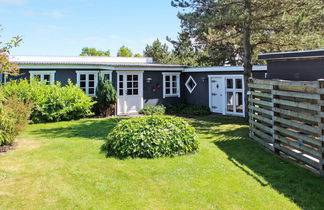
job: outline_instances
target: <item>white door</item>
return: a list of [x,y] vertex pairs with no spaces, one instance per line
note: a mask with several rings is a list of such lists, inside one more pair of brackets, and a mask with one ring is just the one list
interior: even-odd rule
[[210,97],[209,95],[210,103],[209,101],[211,111],[217,113],[223,113],[224,109],[223,104],[224,100],[224,96],[223,95],[224,89],[223,78],[221,77],[211,77],[209,78],[210,84]]
[[118,115],[127,114],[137,114],[143,107],[143,72],[141,71],[121,71],[117,73],[118,81],[117,87],[118,91],[118,96],[117,113]]

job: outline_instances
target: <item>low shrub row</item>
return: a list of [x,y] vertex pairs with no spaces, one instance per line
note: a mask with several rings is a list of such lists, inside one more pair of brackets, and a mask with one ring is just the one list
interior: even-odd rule
[[185,104],[167,104],[165,105],[166,109],[166,114],[177,114],[196,115],[201,116],[205,115],[209,115],[211,113],[209,108],[204,106],[199,105]]
[[188,124],[185,120],[179,117],[154,115],[150,116],[133,118],[119,122],[112,132],[110,132],[105,143],[102,147],[102,151],[106,153],[106,156],[112,156],[121,158],[125,158],[129,157],[134,158],[138,157],[143,158],[174,157],[197,151],[199,143],[194,128]]
[[150,105],[146,106],[140,111],[140,114],[149,115],[161,115],[165,114],[165,110],[166,110],[165,106],[161,105],[154,106]]
[[57,82],[52,85],[47,85],[44,83],[33,80],[30,81],[26,80],[21,80],[19,81],[15,80],[6,83],[3,87],[1,87],[4,98],[9,98],[15,95],[18,100],[24,103],[31,101],[34,105],[30,118],[34,123],[47,122],[53,122],[67,120],[73,120],[82,118],[87,116],[92,115],[91,108],[94,103],[91,98],[85,94],[78,86],[73,84],[69,81],[67,86],[61,86],[61,83]]

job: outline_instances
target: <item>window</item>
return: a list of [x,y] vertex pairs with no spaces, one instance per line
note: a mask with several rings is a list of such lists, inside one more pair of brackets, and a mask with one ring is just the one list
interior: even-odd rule
[[46,82],[46,84],[50,84],[54,82],[55,80],[55,72],[57,71],[29,71],[30,75],[30,78],[33,78],[37,80],[42,82]]
[[97,79],[98,73],[97,71],[77,71],[77,82],[79,85],[80,89],[82,89],[87,95],[91,96],[95,96],[95,90],[97,86],[98,78]]
[[242,78],[226,78],[226,82],[227,86],[226,91],[226,111],[232,113],[243,114],[243,82]]
[[112,71],[101,71],[102,77],[104,81],[108,81],[112,82]]
[[168,97],[180,97],[180,73],[162,73],[163,75],[163,98]]
[[197,85],[197,84],[193,78],[192,77],[191,75],[186,82],[185,85],[189,92],[192,93],[195,88]]

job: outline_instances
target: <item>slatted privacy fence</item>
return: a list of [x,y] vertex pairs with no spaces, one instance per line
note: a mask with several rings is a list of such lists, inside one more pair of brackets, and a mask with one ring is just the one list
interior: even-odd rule
[[250,79],[249,84],[250,95],[249,96],[249,109],[250,137],[265,146],[265,147],[278,154],[292,159],[302,164],[308,168],[319,173],[324,176],[324,80],[306,82],[298,81],[266,80],[254,79]]

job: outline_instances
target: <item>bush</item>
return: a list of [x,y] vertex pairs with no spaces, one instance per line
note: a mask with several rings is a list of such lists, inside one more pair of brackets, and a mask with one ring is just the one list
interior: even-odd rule
[[16,136],[25,128],[28,123],[28,120],[33,104],[29,102],[25,103],[22,102],[18,100],[16,96],[13,96],[7,99],[2,98],[2,100],[0,104],[0,146],[7,145],[11,145],[13,142]]
[[134,158],[138,157],[143,158],[147,158],[170,157],[183,155],[188,153],[192,153],[198,150],[198,140],[194,128],[189,125],[184,119],[178,117],[151,115],[153,116],[139,117],[119,122],[113,130],[108,136],[106,142],[102,147],[102,151],[106,153],[107,156],[113,156],[121,158],[125,158],[130,157]]
[[140,111],[140,114],[149,115],[161,115],[165,114],[165,108],[166,110],[165,106],[161,105],[154,106],[150,105],[146,106]]
[[101,73],[99,73],[99,80],[98,85],[96,89],[96,95],[95,99],[97,103],[95,105],[97,109],[99,114],[104,117],[106,117],[112,115],[114,111],[116,103],[117,103],[117,95],[116,91],[111,82],[107,81],[104,81],[102,78]]
[[169,114],[182,114],[193,115],[197,115],[201,116],[204,115],[208,115],[211,113],[209,108],[205,106],[188,104],[178,104],[174,105],[170,104],[167,104],[165,105],[166,109],[166,113]]
[[44,83],[33,80],[29,81],[25,80],[15,81],[17,80],[6,83],[3,87],[3,93],[5,98],[8,98],[16,94],[19,100],[25,103],[31,100],[35,105],[32,111],[31,115],[31,119],[34,123],[47,122],[54,122],[58,121],[79,119],[87,116],[92,115],[91,108],[94,103],[91,98],[84,93],[77,85],[74,85],[69,81],[67,86],[62,87],[60,82],[58,82],[52,85],[47,85]]

